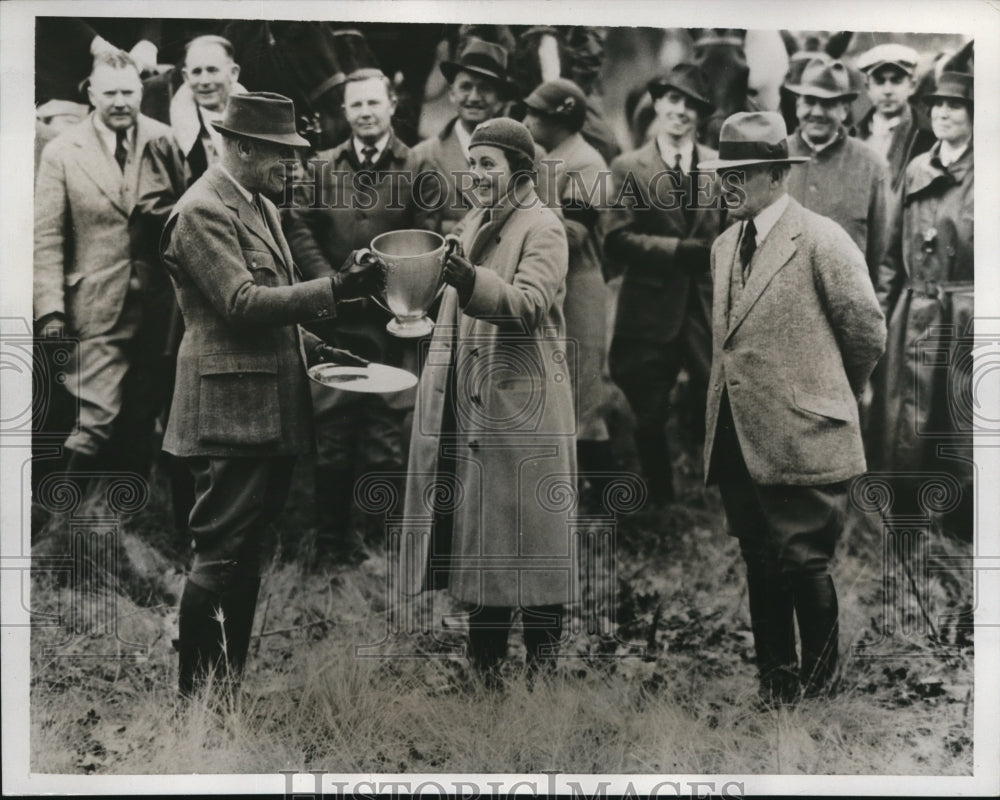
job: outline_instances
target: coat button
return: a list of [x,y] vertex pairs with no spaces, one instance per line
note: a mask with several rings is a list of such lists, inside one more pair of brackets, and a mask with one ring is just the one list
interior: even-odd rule
[[470,399],[474,404],[482,406],[482,400],[481,396],[477,393],[472,395]]
[[468,447],[472,450],[474,451],[478,450],[479,446],[479,445],[478,441],[474,440],[468,443]]
[[473,348],[470,352],[470,356],[474,357],[478,357],[479,353],[479,348],[477,347]]

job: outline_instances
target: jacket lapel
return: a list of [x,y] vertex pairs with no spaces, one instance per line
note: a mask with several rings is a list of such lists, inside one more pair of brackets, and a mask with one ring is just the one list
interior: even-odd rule
[[[213,184],[226,204],[237,213],[238,217],[247,229],[264,243],[270,251],[282,262],[288,271],[291,261],[286,259],[276,239],[265,226],[264,221],[254,207],[235,186],[230,178],[221,172],[217,166],[208,168],[212,175]],[[266,202],[263,208],[267,209]]]
[[[720,343],[725,340],[730,312],[730,290],[739,234],[734,235],[730,232],[719,237],[716,256],[717,272],[713,277],[713,340]],[[740,226],[736,225],[732,231],[740,231]]]
[[85,154],[78,162],[80,168],[95,184],[108,199],[123,215],[128,216],[129,212],[124,203],[121,190],[124,177],[113,158],[107,152],[96,130],[92,113],[80,126],[80,135],[76,142],[77,146],[84,150]]
[[[650,205],[654,208],[663,207],[664,203],[669,203],[670,207],[664,207],[663,212],[665,218],[678,237],[683,238],[687,237],[687,224],[683,209],[683,195],[674,203],[672,192],[683,190],[683,186],[675,186],[668,177],[661,177],[655,185],[650,187],[649,196]],[[658,174],[666,172],[672,172],[672,167],[667,165],[661,156],[657,142],[654,138],[640,152],[640,162],[649,179]]]
[[794,200],[790,198],[788,207],[775,224],[758,252],[748,279],[742,290],[736,307],[732,309],[727,339],[733,333],[762,294],[775,275],[791,258],[797,249],[796,238],[800,235],[799,215],[797,205]]

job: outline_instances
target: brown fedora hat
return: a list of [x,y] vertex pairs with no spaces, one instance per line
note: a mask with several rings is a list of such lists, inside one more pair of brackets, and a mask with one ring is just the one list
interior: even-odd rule
[[693,101],[697,105],[704,116],[712,114],[715,110],[715,106],[707,97],[703,73],[697,65],[687,63],[676,64],[667,74],[655,77],[648,82],[647,89],[653,101],[659,100],[669,89],[674,89]]
[[851,85],[851,77],[845,65],[840,60],[824,61],[819,57],[808,62],[802,72],[798,84],[785,85],[787,90],[799,95],[806,95],[826,99],[842,98],[846,100],[856,98],[858,93]]
[[450,85],[459,71],[465,71],[490,78],[498,82],[506,89],[510,89],[512,85],[507,74],[508,55],[506,50],[500,45],[471,36],[456,61],[446,61],[441,63],[440,70]]
[[303,148],[310,147],[310,143],[298,134],[295,125],[295,114],[293,101],[283,95],[267,92],[254,92],[238,95],[230,95],[222,122],[212,126],[221,133],[230,136],[244,136],[283,145]]
[[933,93],[926,95],[922,98],[925,103],[931,104],[940,99],[952,99],[964,102],[970,106],[974,106],[974,79],[972,74],[946,71],[942,73],[937,82],[937,87]]
[[788,156],[787,129],[783,118],[779,112],[738,112],[728,117],[721,127],[718,151],[719,159],[700,162],[699,168],[718,170],[758,164],[801,163],[808,161],[808,157]]

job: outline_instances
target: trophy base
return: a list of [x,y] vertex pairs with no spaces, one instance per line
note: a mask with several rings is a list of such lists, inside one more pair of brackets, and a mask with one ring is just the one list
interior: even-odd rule
[[424,316],[417,319],[401,321],[395,318],[389,321],[386,325],[387,331],[394,336],[401,338],[418,338],[427,335],[433,330],[434,324],[428,317]]

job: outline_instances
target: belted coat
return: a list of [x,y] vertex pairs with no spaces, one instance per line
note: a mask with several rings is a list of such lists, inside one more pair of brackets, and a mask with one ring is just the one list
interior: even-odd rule
[[961,472],[971,481],[971,466],[953,458],[938,459],[935,454],[938,445],[971,447],[971,344],[974,309],[974,154],[971,141],[966,151],[946,168],[939,162],[939,145],[916,157],[907,168],[900,201],[893,222],[893,234],[880,270],[878,295],[889,322],[888,348],[880,369],[873,412],[871,438],[878,467],[895,470],[943,469]]
[[[476,267],[475,289],[463,309],[454,288],[446,288],[418,388],[407,477],[401,561],[404,585],[411,594],[446,580],[450,593],[463,602],[493,606],[538,605],[569,602],[571,556],[568,521],[575,485],[575,416],[566,349],[563,309],[568,255],[564,226],[551,210],[541,206],[533,190],[520,194],[522,208],[505,205],[487,223],[484,209],[474,210],[465,218],[460,235],[466,255]],[[441,514],[450,514],[451,542],[441,541]]]

